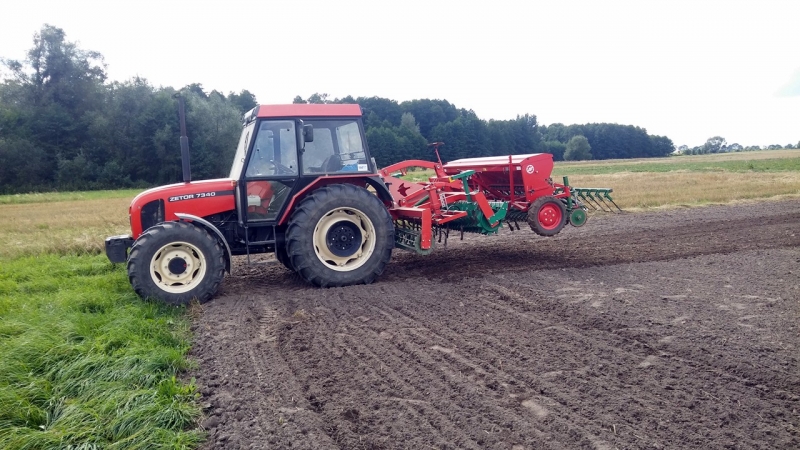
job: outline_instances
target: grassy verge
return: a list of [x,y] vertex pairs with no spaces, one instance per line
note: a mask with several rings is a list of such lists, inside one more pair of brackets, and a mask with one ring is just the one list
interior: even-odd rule
[[558,162],[554,171],[554,176],[591,174],[592,175],[626,172],[640,172],[661,173],[679,171],[704,172],[767,172],[800,171],[800,150],[782,150],[780,151],[765,151],[764,154],[750,153],[719,154],[647,159],[596,161],[566,162]]
[[54,202],[82,200],[113,199],[119,199],[124,198],[130,200],[144,189],[134,189],[132,190],[109,190],[89,191],[67,192],[28,193],[24,194],[0,195],[0,205],[9,204],[20,204]]
[[554,179],[560,180],[563,175],[568,175],[571,185],[583,187],[609,187],[614,189],[613,197],[623,209],[632,210],[660,207],[691,206],[761,200],[776,199],[800,195],[800,150],[778,150],[770,151],[718,154],[648,159],[569,162],[557,162],[553,172]]
[[176,375],[190,365],[185,355],[189,347],[189,324],[183,311],[141,301],[131,290],[121,266],[114,267],[102,256],[69,256],[46,255],[2,260],[0,267],[0,449],[86,448],[124,448],[128,449],[189,448],[196,446],[203,436],[194,426],[200,414],[194,385],[177,382]]
[[578,175],[569,177],[570,184],[579,187],[609,187],[614,189],[612,195],[615,201],[625,210],[629,211],[652,208],[666,208],[680,206],[699,206],[711,204],[723,204],[744,201],[769,200],[800,196],[800,171],[779,173],[687,172],[649,173],[623,172],[617,174],[597,175]]

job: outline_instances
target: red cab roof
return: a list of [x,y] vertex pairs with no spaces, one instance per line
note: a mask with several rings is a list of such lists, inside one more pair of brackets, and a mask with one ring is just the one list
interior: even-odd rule
[[336,116],[359,117],[362,115],[360,106],[356,104],[290,104],[286,105],[260,105],[256,116],[260,118],[277,117],[324,117]]

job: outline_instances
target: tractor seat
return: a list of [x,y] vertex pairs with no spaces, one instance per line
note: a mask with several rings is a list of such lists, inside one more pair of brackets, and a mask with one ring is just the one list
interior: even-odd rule
[[342,162],[341,157],[337,154],[332,154],[325,159],[321,166],[321,171],[325,173],[337,172],[341,170],[342,166]]

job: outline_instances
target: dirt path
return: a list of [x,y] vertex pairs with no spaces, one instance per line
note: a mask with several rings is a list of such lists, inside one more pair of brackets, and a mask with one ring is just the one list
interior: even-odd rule
[[281,266],[237,267],[217,297],[205,306],[195,324],[196,340],[192,353],[202,368],[195,375],[207,405],[208,448],[386,449],[761,448],[800,448],[800,200],[595,217],[582,229],[569,228],[554,238],[542,238],[525,229],[492,237],[469,235],[462,242],[452,235],[448,247],[425,257],[397,251],[385,274],[373,285],[321,290],[309,287]]

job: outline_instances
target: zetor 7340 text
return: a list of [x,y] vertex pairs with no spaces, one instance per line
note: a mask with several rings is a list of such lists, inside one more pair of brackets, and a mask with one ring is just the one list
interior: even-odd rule
[[[131,234],[106,238],[106,253],[113,263],[127,262],[128,276],[136,294],[174,304],[206,301],[215,294],[226,273],[231,271],[232,256],[274,252],[277,260],[313,285],[324,287],[371,283],[383,272],[395,247],[425,255],[453,231],[495,234],[504,223],[519,230],[518,222],[527,222],[532,230],[542,236],[554,236],[568,223],[579,227],[587,221],[587,207],[596,209],[613,204],[609,189],[576,188],[550,179],[553,163],[550,153],[462,159],[442,164],[438,150],[440,143],[431,144],[437,162],[410,159],[379,170],[370,155],[358,104],[259,105],[243,116],[243,128],[228,178],[192,182],[185,174],[185,182],[147,190],[134,198],[129,208]],[[413,167],[429,168],[433,173],[428,182],[412,182],[399,178]]]

